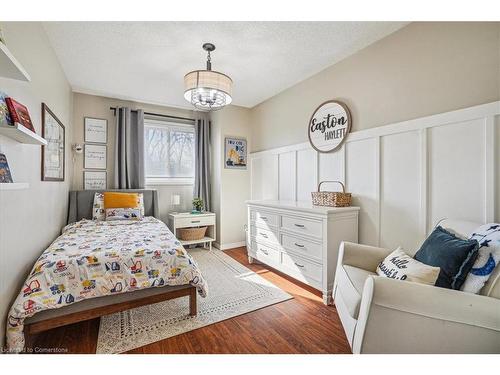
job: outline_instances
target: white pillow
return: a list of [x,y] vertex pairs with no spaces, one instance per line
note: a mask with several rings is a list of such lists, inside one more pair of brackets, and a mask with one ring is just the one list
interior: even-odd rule
[[378,275],[399,280],[403,280],[425,284],[434,285],[440,273],[440,267],[432,267],[416,260],[409,256],[399,247],[386,257],[378,266],[376,271]]
[[143,193],[139,193],[138,196],[139,196],[138,203],[138,208],[139,208],[141,213],[141,217],[144,217],[145,211],[144,204],[144,200]]
[[103,221],[106,219],[106,213],[104,207],[104,197],[103,193],[97,193],[97,191],[94,195],[93,212],[92,220]]
[[110,208],[106,210],[106,221],[129,220],[135,220],[137,221],[142,219],[141,211],[140,208]]
[[492,274],[494,270],[498,265],[500,261],[500,224],[496,223],[491,223],[480,226],[471,234],[470,239],[474,239],[478,241],[480,247],[478,252],[478,256],[475,261],[471,270],[468,274],[461,289],[462,291],[476,294],[479,293]]

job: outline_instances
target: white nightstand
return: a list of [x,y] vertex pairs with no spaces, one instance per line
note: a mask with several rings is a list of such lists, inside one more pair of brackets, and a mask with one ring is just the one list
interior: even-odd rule
[[204,212],[200,214],[192,214],[188,212],[183,213],[173,213],[168,215],[168,225],[173,234],[177,237],[177,228],[185,228],[203,226],[207,226],[208,228],[205,237],[199,240],[184,241],[179,239],[182,245],[202,244],[206,249],[207,243],[210,251],[212,248],[212,242],[214,242],[216,238],[216,217],[214,213],[208,212]]

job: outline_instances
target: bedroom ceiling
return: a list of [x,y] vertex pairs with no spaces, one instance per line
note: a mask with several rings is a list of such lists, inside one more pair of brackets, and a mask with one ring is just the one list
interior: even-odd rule
[[183,76],[192,70],[205,68],[206,53],[200,48],[204,42],[212,42],[217,46],[212,56],[213,69],[230,75],[234,82],[233,94],[234,104],[246,107],[252,107],[406,25],[402,22],[44,22],[45,29],[69,81],[74,91],[156,104],[187,108],[192,108],[183,98]]

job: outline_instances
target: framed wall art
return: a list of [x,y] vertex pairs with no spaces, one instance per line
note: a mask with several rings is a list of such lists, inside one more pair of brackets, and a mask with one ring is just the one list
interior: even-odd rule
[[102,119],[86,117],[84,119],[84,142],[95,143],[107,143],[107,119]]
[[45,103],[42,103],[42,137],[49,143],[41,148],[42,156],[41,177],[42,181],[64,181],[65,175],[65,127]]
[[225,137],[224,167],[230,169],[246,169],[247,163],[247,140],[243,138]]
[[103,145],[85,144],[84,149],[84,169],[107,169],[107,146]]
[[84,171],[84,190],[103,190],[107,188],[107,175],[106,171]]

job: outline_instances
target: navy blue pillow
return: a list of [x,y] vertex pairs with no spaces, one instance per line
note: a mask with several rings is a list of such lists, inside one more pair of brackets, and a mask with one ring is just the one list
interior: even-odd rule
[[475,240],[466,240],[458,238],[453,234],[439,226],[434,229],[434,230],[424,242],[413,258],[425,264],[441,268],[438,278],[435,285],[441,287],[458,290],[460,289],[473,265],[478,255],[479,243]]

